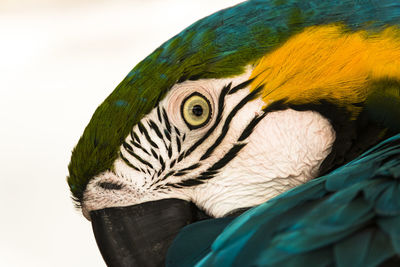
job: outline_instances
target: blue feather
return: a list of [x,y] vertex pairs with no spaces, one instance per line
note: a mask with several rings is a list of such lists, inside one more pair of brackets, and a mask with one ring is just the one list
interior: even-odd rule
[[[363,261],[368,251],[369,245],[371,241],[373,233],[373,230],[369,229],[366,229],[356,233],[348,238],[334,245],[334,256],[337,260],[336,262],[338,266],[345,267],[362,266]],[[349,253],[350,250],[353,253]]]
[[[224,221],[214,233],[216,237],[209,245],[204,244],[200,256],[197,250],[187,251],[183,257],[189,265],[204,266],[325,266],[329,265],[344,266],[377,266],[400,254],[400,169],[400,133],[374,147],[349,163],[325,176],[312,180],[244,213],[231,222],[231,219]],[[168,266],[181,266],[177,262],[178,254],[173,252],[175,243],[169,253]],[[221,220],[209,220],[202,223],[211,229],[214,223]],[[184,230],[180,234],[184,234],[187,241],[192,236],[191,232]]]
[[[175,240],[167,256],[166,266],[173,264],[173,265],[183,267],[188,266],[193,266],[194,262],[201,260],[209,251],[210,245],[226,226],[228,224],[236,218],[232,217],[227,217],[218,219],[201,221],[196,223],[191,224],[181,230],[180,235]],[[198,252],[194,258],[185,257],[181,257],[181,255],[189,255],[194,251]],[[175,261],[170,262],[172,258]]]

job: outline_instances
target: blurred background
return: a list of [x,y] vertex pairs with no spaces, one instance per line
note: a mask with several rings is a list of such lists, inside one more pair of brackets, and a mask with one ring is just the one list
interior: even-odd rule
[[0,163],[0,266],[105,266],[95,242],[89,222],[73,207],[66,181],[67,167],[71,152],[96,108],[135,65],[165,41],[199,19],[214,12],[241,2],[232,0],[115,0],[111,1],[87,0],[0,0]]

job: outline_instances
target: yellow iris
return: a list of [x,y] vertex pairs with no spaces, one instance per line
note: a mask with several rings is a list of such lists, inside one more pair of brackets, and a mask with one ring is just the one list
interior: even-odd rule
[[182,115],[186,124],[187,124],[190,129],[198,128],[203,126],[209,121],[211,113],[211,109],[210,104],[207,98],[202,95],[198,93],[194,93],[188,97],[183,101],[182,108]]

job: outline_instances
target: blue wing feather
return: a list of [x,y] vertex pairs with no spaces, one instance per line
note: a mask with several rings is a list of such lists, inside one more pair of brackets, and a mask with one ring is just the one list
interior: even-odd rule
[[[329,265],[346,266],[375,266],[400,255],[400,134],[381,143],[354,160],[329,174],[306,183],[246,212],[235,219],[229,218],[201,222],[203,229],[214,229],[213,235],[215,239],[212,243],[202,244],[201,257],[196,257],[200,250],[195,247],[187,251],[184,256],[176,251],[177,242],[183,237],[187,240],[193,240],[192,230],[196,230],[196,224],[188,226],[178,237],[169,250],[167,266],[325,266]],[[177,260],[184,258],[186,265],[176,264]],[[218,227],[214,227],[215,222],[219,222]]]

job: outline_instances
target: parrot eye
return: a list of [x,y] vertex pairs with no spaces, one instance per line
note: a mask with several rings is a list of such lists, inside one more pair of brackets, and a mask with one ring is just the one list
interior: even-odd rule
[[195,92],[184,99],[181,106],[181,110],[182,116],[189,129],[194,129],[199,128],[207,124],[210,119],[211,115],[211,106],[209,101],[206,97],[199,93]]

